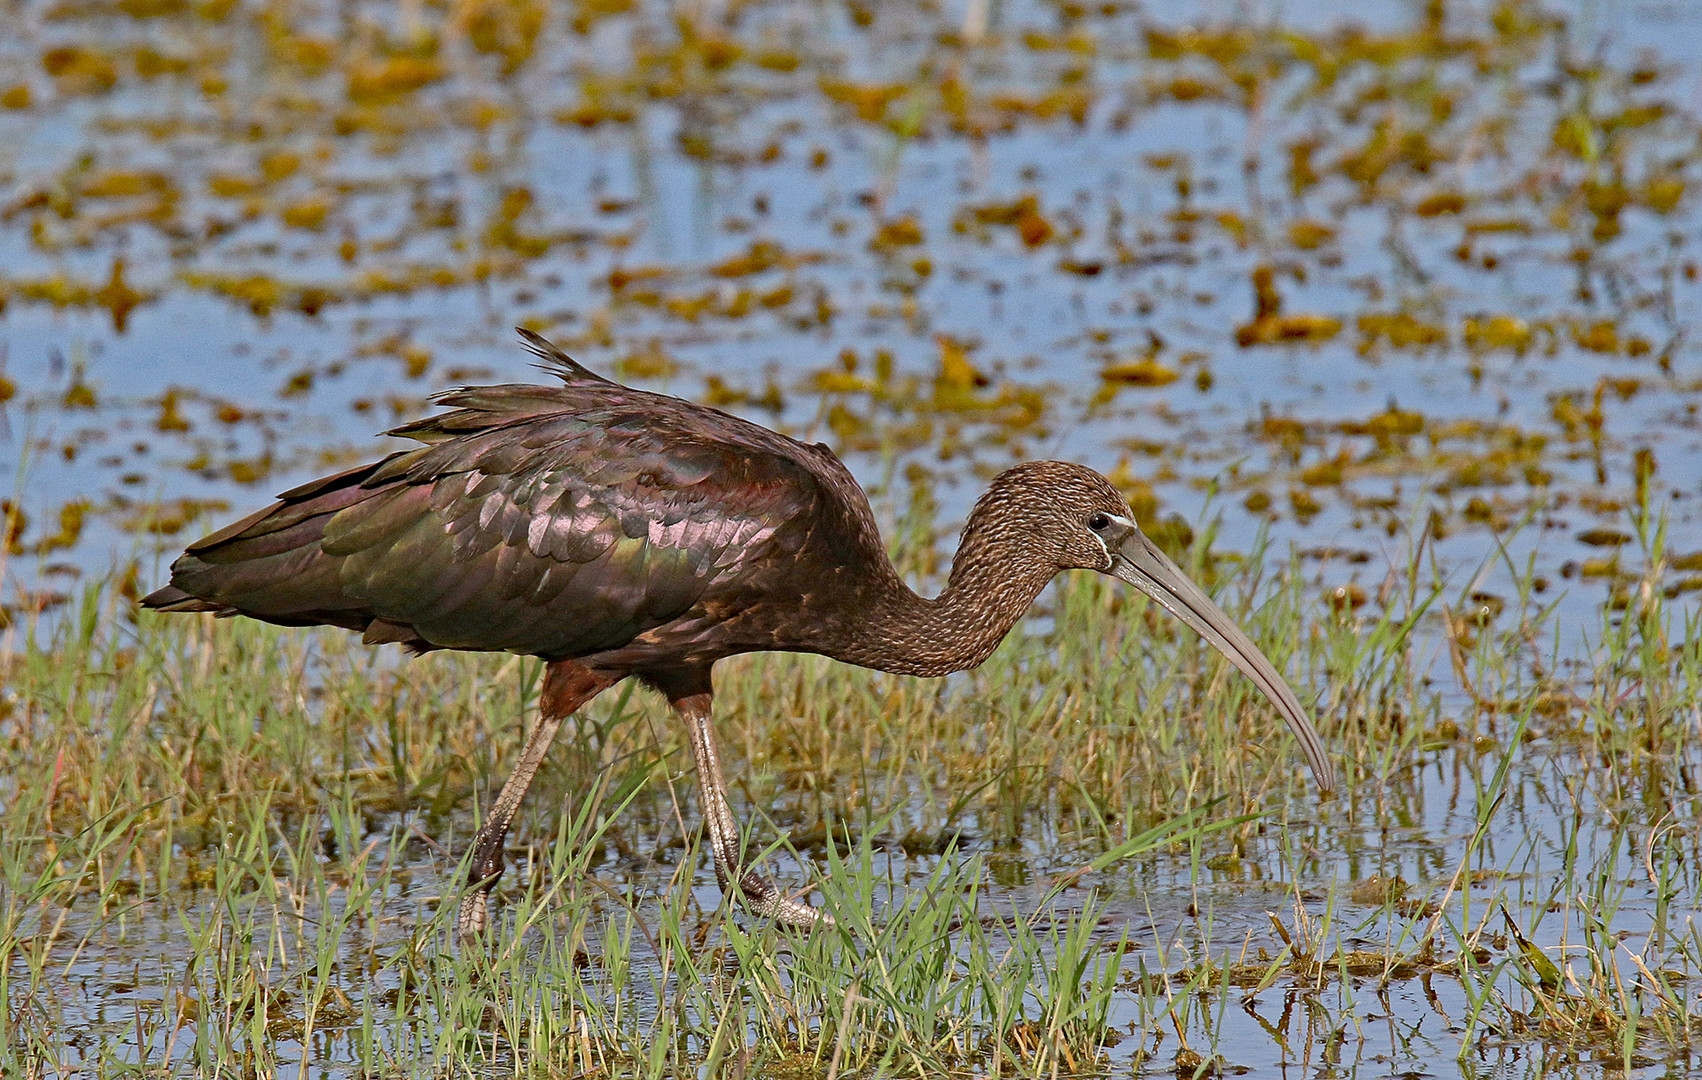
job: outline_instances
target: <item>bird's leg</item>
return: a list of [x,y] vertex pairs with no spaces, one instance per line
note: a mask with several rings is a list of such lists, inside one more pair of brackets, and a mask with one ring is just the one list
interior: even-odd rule
[[724,893],[729,893],[734,880],[752,912],[793,927],[806,928],[819,924],[833,925],[832,916],[782,892],[766,875],[743,868],[738,827],[730,810],[712,726],[711,694],[706,690],[681,696],[670,695],[674,707],[687,723],[700,786],[708,835],[716,875]]
[[475,837],[466,890],[458,912],[457,927],[462,940],[476,939],[486,927],[489,895],[504,870],[503,850],[508,829],[531,783],[564,720],[602,690],[619,680],[620,676],[594,670],[572,661],[556,661],[547,665],[540,693],[539,717],[527,739],[520,756],[490,810],[486,822]]

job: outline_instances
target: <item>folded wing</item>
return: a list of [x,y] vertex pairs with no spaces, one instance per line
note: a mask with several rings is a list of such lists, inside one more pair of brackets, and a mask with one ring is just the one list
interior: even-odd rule
[[782,558],[799,543],[821,490],[800,456],[818,452],[731,417],[719,416],[706,427],[699,412],[675,411],[673,400],[566,373],[564,387],[498,386],[452,392],[441,400],[453,410],[394,431],[426,445],[286,492],[277,503],[194,544],[174,565],[171,583],[144,602],[168,610],[211,610],[292,625],[324,623],[362,631],[369,641],[400,641],[417,648],[503,650],[558,658],[612,649],[689,611],[709,589],[758,560]]

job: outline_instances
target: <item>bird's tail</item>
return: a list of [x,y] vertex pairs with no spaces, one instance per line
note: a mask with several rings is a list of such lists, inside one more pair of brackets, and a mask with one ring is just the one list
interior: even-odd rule
[[145,596],[140,602],[143,607],[170,612],[214,612],[222,614],[232,614],[236,609],[197,597],[173,585],[167,585]]
[[320,548],[326,522],[340,510],[377,494],[360,483],[376,466],[370,464],[284,492],[279,501],[190,545],[172,566],[171,582],[144,597],[142,607],[169,612],[211,612],[221,616],[240,614],[284,625],[332,624],[363,631],[374,616],[365,601],[347,594],[337,574],[340,561]]

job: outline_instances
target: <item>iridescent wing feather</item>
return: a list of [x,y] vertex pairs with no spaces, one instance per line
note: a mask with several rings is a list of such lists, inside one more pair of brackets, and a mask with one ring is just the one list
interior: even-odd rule
[[147,598],[148,606],[246,615],[292,625],[326,623],[364,631],[369,641],[403,641],[417,648],[502,650],[560,658],[613,649],[690,611],[713,587],[796,550],[827,493],[817,479],[825,453],[734,418],[607,382],[552,357],[565,386],[486,386],[450,392],[439,400],[452,410],[395,430],[426,445],[286,492],[276,504],[191,546],[173,567],[172,585]]

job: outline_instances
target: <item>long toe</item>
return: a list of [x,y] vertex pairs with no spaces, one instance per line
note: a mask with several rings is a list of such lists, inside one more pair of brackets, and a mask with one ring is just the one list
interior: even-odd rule
[[836,923],[829,913],[822,911],[795,897],[783,893],[774,882],[758,874],[746,873],[740,880],[741,891],[750,909],[757,914],[795,928],[806,929],[817,926],[832,927]]

